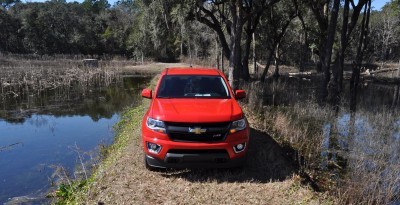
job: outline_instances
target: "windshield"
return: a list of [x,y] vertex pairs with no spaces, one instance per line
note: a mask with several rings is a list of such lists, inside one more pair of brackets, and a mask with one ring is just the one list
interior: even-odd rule
[[221,76],[210,76],[188,75],[167,75],[162,78],[157,94],[157,98],[228,98],[230,97],[227,86],[225,82]]

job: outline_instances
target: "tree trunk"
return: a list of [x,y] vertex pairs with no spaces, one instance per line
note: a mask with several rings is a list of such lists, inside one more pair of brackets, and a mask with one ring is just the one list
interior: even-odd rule
[[258,69],[256,61],[257,61],[256,54],[256,47],[255,36],[255,32],[252,33],[253,43],[253,68],[254,74],[256,77],[257,79],[258,75]]
[[334,41],[336,30],[338,14],[340,4],[340,0],[334,0],[333,6],[331,14],[331,17],[328,29],[328,34],[326,42],[325,49],[323,52],[322,71],[323,69],[324,74],[324,78],[322,82],[321,89],[321,98],[322,102],[325,102],[328,95],[328,84],[330,80],[330,66],[332,53],[332,49]]
[[323,71],[323,64],[325,57],[325,48],[327,40],[327,33],[329,24],[328,11],[329,11],[328,6],[330,0],[326,0],[324,1],[307,1],[310,8],[314,15],[319,28],[318,37],[317,54],[319,58],[319,60],[317,63],[316,69],[319,73]]
[[271,50],[269,54],[268,55],[268,56],[265,68],[264,69],[264,70],[260,79],[263,83],[264,82],[268,72],[271,60],[272,60],[274,52],[275,52],[275,49],[274,49],[272,50]]
[[337,87],[338,93],[342,93],[341,92],[343,88],[343,78],[344,64],[344,60],[345,52],[347,48],[348,40],[348,23],[349,5],[349,1],[351,0],[345,0],[344,8],[343,13],[343,22],[342,26],[341,43],[341,50],[339,54],[339,67],[337,79],[338,89]]
[[336,106],[341,100],[341,93],[343,89],[343,75],[344,67],[345,53],[347,49],[350,36],[354,28],[357,24],[358,19],[363,6],[367,3],[367,0],[363,0],[359,1],[356,7],[354,7],[351,18],[351,22],[349,23],[350,0],[345,0],[343,10],[343,18],[341,34],[340,45],[341,47],[337,56],[335,65],[332,70],[333,75],[331,79],[330,85],[329,87],[331,88],[329,92],[332,97],[330,98]]
[[[307,28],[305,22],[305,21],[301,12],[297,1],[295,0],[293,2],[295,6],[297,12],[297,16],[299,19],[301,23],[302,28],[304,33],[304,44],[302,47],[301,55],[306,54],[308,51],[309,46],[308,37],[308,33]],[[304,60],[307,59],[308,62],[308,58],[307,58],[302,57],[300,60],[300,67],[299,71],[302,72],[304,71]],[[312,49],[312,53],[311,54],[313,60],[313,48],[310,49]]]
[[[239,76],[245,79],[250,79],[248,64],[249,60],[247,59],[251,48],[245,45],[244,62],[242,62],[242,55],[241,44],[244,21],[248,22],[250,32],[248,32],[249,38],[246,42],[251,45],[251,36],[259,22],[261,16],[268,7],[278,2],[277,0],[269,1],[264,0],[260,2],[257,7],[253,6],[253,1],[231,0],[226,0],[224,1],[196,1],[196,8],[191,14],[200,22],[206,25],[215,31],[218,36],[220,45],[222,47],[225,58],[229,59],[228,78],[232,87],[235,88],[239,80]],[[225,9],[229,9],[229,12],[225,12]],[[229,35],[229,41],[226,39]]]
[[189,55],[189,59],[190,67],[192,67],[192,53],[190,43],[190,41],[188,41],[188,47]]
[[332,76],[328,84],[329,93],[328,98],[329,103],[334,106],[336,111],[339,111],[340,96],[340,92],[339,88],[338,81],[340,71],[340,52],[338,52],[335,59],[334,64],[332,68]]
[[183,57],[183,41],[181,41],[180,44],[180,57]]
[[143,66],[144,62],[144,57],[143,50],[141,50],[141,63]]
[[279,49],[280,43],[278,43],[275,50],[275,70],[273,76],[274,77],[276,78],[279,77]]
[[338,110],[338,106],[340,102],[340,95],[342,88],[343,71],[344,63],[344,57],[347,46],[347,36],[348,24],[349,2],[351,0],[345,0],[345,2],[343,10],[343,20],[342,24],[341,37],[340,46],[341,46],[340,50],[337,55],[334,66],[332,68],[332,78],[330,79],[329,86],[329,99],[328,99]]
[[216,40],[216,45],[215,50],[216,54],[217,68],[219,71],[220,69],[220,57],[219,46],[217,38]]
[[395,90],[393,96],[392,107],[395,108],[398,104],[399,100],[400,86],[400,85],[396,85]]
[[183,46],[184,42],[183,29],[181,25],[180,32],[180,39],[181,37],[180,46],[180,58],[184,57],[183,56]]
[[223,73],[225,72],[224,69],[224,58],[225,58],[223,54],[223,49],[221,49],[221,69]]
[[270,63],[272,59],[274,54],[275,54],[275,50],[280,43],[282,39],[285,34],[286,30],[290,23],[291,19],[290,20],[286,22],[286,24],[282,26],[281,33],[274,38],[274,42],[273,42],[271,47],[270,48],[270,52],[267,59],[268,59],[267,63],[264,69],[263,73],[261,77],[261,79],[262,83],[265,79],[269,69]]
[[354,62],[353,63],[352,75],[350,81],[350,111],[354,113],[355,111],[356,113],[357,95],[357,90],[359,82],[361,65],[363,57],[363,52],[365,49],[367,45],[367,39],[369,20],[370,13],[371,7],[371,0],[368,0],[368,1],[367,5],[365,5],[362,22],[359,41],[357,49],[356,61]]
[[245,81],[246,80],[250,79],[249,70],[249,66],[248,68],[249,63],[250,49],[251,47],[252,37],[251,20],[248,20],[246,30],[246,35],[247,33],[245,44],[243,57],[242,66],[242,77]]
[[241,65],[241,35],[243,26],[242,17],[242,1],[240,0],[235,0],[235,4],[234,5],[230,5],[231,12],[233,16],[233,19],[231,29],[231,52],[229,60],[229,71],[228,75],[230,86],[234,89],[238,89]]

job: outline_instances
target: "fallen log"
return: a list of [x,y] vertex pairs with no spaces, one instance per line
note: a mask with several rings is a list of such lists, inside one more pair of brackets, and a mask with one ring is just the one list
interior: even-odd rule
[[256,62],[256,65],[259,67],[264,68],[266,66],[264,65],[263,65],[258,62]]
[[398,68],[386,68],[388,69],[383,69],[371,71],[370,72],[368,68],[365,72],[361,73],[361,75],[371,75],[373,74],[386,72],[397,71],[400,69]]
[[17,142],[6,146],[0,147],[0,152],[8,150],[17,145],[24,144],[21,142]]
[[287,74],[289,74],[289,76],[300,76],[307,75],[311,75],[314,73],[310,72],[292,72]]

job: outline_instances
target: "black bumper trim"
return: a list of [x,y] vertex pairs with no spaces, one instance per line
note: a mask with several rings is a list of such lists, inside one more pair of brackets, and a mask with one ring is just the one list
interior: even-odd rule
[[246,157],[235,158],[231,160],[228,154],[219,154],[213,153],[207,154],[203,153],[199,154],[185,154],[167,153],[167,154],[164,160],[160,160],[150,156],[146,154],[146,161],[149,166],[159,168],[230,168],[243,166],[246,160]]

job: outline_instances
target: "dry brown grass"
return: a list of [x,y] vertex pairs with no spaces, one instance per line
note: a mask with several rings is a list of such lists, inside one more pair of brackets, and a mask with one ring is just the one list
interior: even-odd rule
[[339,199],[344,203],[363,204],[390,204],[400,200],[400,119],[400,113],[383,107],[380,111],[373,113],[366,111],[360,111],[349,121],[353,133],[347,137],[347,141],[349,148],[341,153],[347,160],[348,171],[345,178],[340,181],[340,186],[338,190]]
[[55,59],[55,60],[7,58],[0,56],[0,103],[7,98],[18,98],[22,96],[40,95],[42,91],[49,89],[68,90],[71,86],[79,85],[84,89],[90,86],[107,86],[117,81],[121,80],[122,75],[153,75],[158,73],[164,68],[174,66],[178,67],[187,66],[186,64],[168,64],[162,63],[139,65],[132,61],[122,60],[100,61],[98,67],[90,67],[84,66],[82,60],[68,59]]
[[323,134],[321,128],[322,122],[312,118],[316,116],[323,116],[328,117],[326,113],[324,113],[322,109],[315,109],[306,113],[306,107],[298,105],[294,108],[282,107],[275,107],[264,106],[264,109],[254,113],[253,109],[246,105],[242,105],[248,114],[247,116],[256,128],[265,132],[271,134],[272,138],[277,141],[278,144],[286,149],[291,150],[287,153],[287,157],[293,160],[298,167],[300,173],[302,173],[311,178],[312,182],[315,182],[318,189],[327,190],[331,183],[329,180],[317,180],[317,178],[322,176],[319,171],[321,160],[320,158],[322,150]]
[[285,92],[285,84],[277,86],[275,83],[272,83],[272,89],[267,87],[266,85],[257,81],[249,84],[246,84],[242,87],[248,92],[248,97],[247,101],[244,105],[245,110],[249,113],[247,117],[253,119],[253,125],[258,129],[270,134],[276,140],[282,145],[287,145],[293,148],[306,158],[308,163],[314,164],[318,166],[319,159],[323,137],[322,128],[324,123],[332,119],[335,114],[328,108],[323,108],[319,106],[310,99],[304,102],[297,102],[292,105],[266,105],[265,98],[271,98],[271,95],[265,95],[269,92],[284,93],[287,95],[283,96],[278,96],[282,99],[286,99],[293,98],[292,93]]
[[[244,86],[249,95],[248,103],[244,107],[250,115],[246,115],[252,119],[253,125],[258,129],[270,133],[282,146],[286,145],[294,149],[292,157],[296,158],[302,171],[306,172],[322,189],[326,189],[337,199],[339,204],[390,204],[399,200],[400,186],[400,169],[399,165],[400,159],[400,112],[387,108],[375,108],[368,110],[360,110],[351,118],[344,108],[340,113],[333,112],[332,108],[319,106],[314,101],[296,102],[291,105],[265,106],[261,96],[265,96],[266,89],[258,82]],[[324,145],[328,137],[330,144]],[[285,90],[283,86],[278,89]],[[328,130],[323,130],[326,125]],[[289,95],[285,97],[294,97]]]
[[[141,74],[145,74],[154,75],[160,73],[164,68],[171,67],[189,67],[190,65],[186,63],[147,63],[149,64],[137,65],[130,65],[122,67],[121,70],[127,72],[131,72],[129,73],[135,72]],[[193,67],[197,66],[199,65],[193,65]]]

